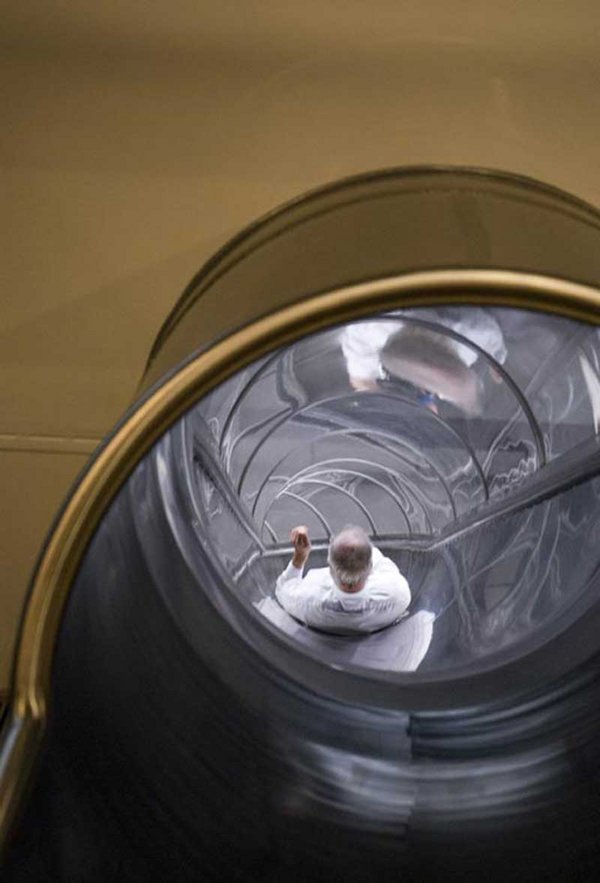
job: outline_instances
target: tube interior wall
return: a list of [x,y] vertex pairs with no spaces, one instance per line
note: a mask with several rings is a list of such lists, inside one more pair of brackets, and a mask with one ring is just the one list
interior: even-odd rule
[[[73,589],[62,628],[54,674],[54,703],[49,738],[31,803],[8,860],[6,880],[34,879],[42,870],[58,880],[224,879],[303,880],[343,874],[348,880],[397,879],[480,878],[482,861],[491,880],[502,880],[517,866],[520,880],[564,880],[573,861],[583,874],[597,871],[600,842],[591,820],[600,808],[595,783],[599,767],[597,645],[578,630],[599,615],[599,500],[596,377],[600,347],[596,328],[537,314],[493,310],[508,352],[496,360],[448,325],[448,314],[429,310],[374,317],[361,334],[388,322],[422,328],[470,350],[480,402],[472,411],[438,395],[435,412],[416,385],[387,375],[374,391],[353,390],[340,336],[350,329],[335,329],[276,352],[221,386],[169,431],[133,473],[96,532]],[[414,594],[409,617],[384,632],[360,639],[321,634],[272,613],[274,579],[289,555],[286,531],[298,519],[310,525],[315,542],[314,563],[323,562],[329,535],[347,521],[360,522],[407,576]],[[581,658],[564,653],[564,639],[579,636]],[[551,675],[545,661],[559,656],[562,666]]]
[[[600,343],[595,327],[524,311],[451,307],[443,309],[407,310],[316,335],[251,367],[209,396],[181,423],[166,462],[194,462],[186,477],[188,495],[204,540],[228,575],[236,599],[259,610],[303,646],[332,662],[390,671],[447,674],[501,663],[543,644],[581,615],[581,607],[595,598],[598,428],[597,381],[593,379]],[[413,594],[412,617],[383,635],[354,643],[316,634],[285,616],[272,600],[274,582],[287,560],[289,527],[305,522],[315,542],[314,563],[323,565],[328,539],[347,522],[360,524],[408,577]],[[427,332],[433,360],[437,345],[454,346],[467,362],[477,388],[477,409],[438,395],[433,409],[413,382],[387,374],[369,390],[358,392],[351,387],[352,344],[360,340],[363,362],[369,339],[375,354],[398,329],[405,334]],[[414,643],[416,656],[410,658],[400,651]],[[476,342],[490,343],[493,356]]]

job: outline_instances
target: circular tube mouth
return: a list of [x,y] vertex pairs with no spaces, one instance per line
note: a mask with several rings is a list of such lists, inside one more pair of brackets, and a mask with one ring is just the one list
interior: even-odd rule
[[[448,304],[497,305],[533,309],[598,323],[599,294],[595,289],[562,280],[502,271],[433,271],[383,280],[326,293],[284,309],[241,330],[190,361],[145,397],[130,411],[104,443],[65,506],[41,556],[32,584],[18,647],[11,705],[16,716],[37,720],[44,719],[49,698],[51,662],[62,612],[75,574],[90,539],[112,499],[147,452],[179,418],[211,390],[260,357],[316,331],[383,311],[404,307]],[[476,679],[470,678],[468,693],[477,696]],[[455,696],[461,695],[457,682]]]
[[[177,509],[170,501],[186,499],[189,510],[178,504],[183,517],[170,519],[170,528],[193,568],[195,546],[204,542],[212,559],[222,564],[221,583],[207,591],[234,626],[242,616],[239,632],[269,660],[278,654],[246,619],[257,609],[282,631],[314,661],[376,679],[384,672],[390,683],[403,684],[396,674],[410,673],[410,681],[441,682],[495,670],[546,642],[566,625],[565,614],[572,600],[572,591],[543,589],[552,600],[541,613],[534,603],[541,590],[523,574],[523,548],[540,557],[533,539],[538,531],[554,537],[553,553],[569,557],[571,533],[565,520],[562,541],[555,533],[573,503],[549,514],[546,501],[594,475],[595,459],[565,476],[554,461],[564,453],[547,412],[539,411],[543,432],[519,385],[500,390],[504,375],[478,354],[497,417],[488,424],[463,415],[457,419],[462,432],[393,385],[357,394],[341,372],[340,331],[327,331],[279,351],[217,388],[184,418],[160,453],[164,509]],[[423,622],[422,634],[399,624],[385,645],[354,635],[327,643],[308,628],[298,629],[273,601],[272,590],[291,553],[287,542],[290,525],[312,519],[313,556],[310,568],[325,566],[327,546],[334,532],[355,519],[391,554],[408,580]],[[474,611],[460,648],[441,654],[415,672],[415,657],[394,651],[394,642],[420,644],[427,635],[427,615],[438,617],[453,605],[454,627],[465,629],[468,604],[478,598],[482,615]],[[573,378],[579,378],[577,352],[585,343],[594,351],[595,329],[547,319],[541,330],[548,369],[558,364],[563,381],[575,350]],[[373,332],[377,341],[422,321],[405,311],[391,319],[378,317],[345,327],[342,332],[365,341]],[[525,349],[532,350],[534,319],[526,311],[500,310],[497,318],[514,329],[527,327]],[[568,427],[570,442],[590,440],[594,427],[587,423]],[[563,329],[559,363],[547,337]],[[483,534],[500,523],[491,553]],[[560,377],[550,372],[542,388],[544,397]],[[335,615],[321,633],[344,627]],[[538,411],[540,390],[535,384],[528,390]],[[584,413],[572,401],[567,423]],[[188,539],[188,522],[199,525]],[[494,560],[503,562],[489,579]],[[508,614],[509,606],[518,610],[518,618]],[[196,584],[204,584],[200,565]],[[451,309],[440,318],[451,321]],[[349,649],[347,638],[360,644]],[[481,545],[485,555],[470,549]],[[554,388],[556,403],[563,395]],[[173,479],[184,468],[186,477]],[[585,410],[587,390],[581,390]]]

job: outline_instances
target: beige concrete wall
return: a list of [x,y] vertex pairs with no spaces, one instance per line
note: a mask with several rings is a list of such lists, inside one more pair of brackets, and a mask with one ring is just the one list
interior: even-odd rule
[[482,165],[532,175],[600,204],[598,5],[594,2],[456,2],[304,3],[123,2],[112,4],[31,1],[6,8],[0,81],[2,90],[3,283],[0,310],[0,468],[2,511],[0,538],[0,687],[7,685],[14,633],[30,569],[45,529],[76,472],[131,399],[156,330],[188,280],[207,256],[248,221],[300,192],[339,177],[382,166],[430,163]]

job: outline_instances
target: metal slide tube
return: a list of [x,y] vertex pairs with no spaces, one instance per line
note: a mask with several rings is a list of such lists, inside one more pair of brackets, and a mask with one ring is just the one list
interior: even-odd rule
[[[260,612],[281,562],[277,542],[271,554],[247,501],[236,497],[222,427],[242,433],[282,406],[256,392],[266,373],[244,374],[260,359],[319,332],[391,310],[460,305],[528,309],[533,328],[537,314],[590,323],[586,343],[594,346],[600,317],[600,218],[594,209],[552,188],[510,175],[458,169],[420,168],[370,174],[326,187],[277,211],[238,236],[201,270],[166,323],[151,354],[141,397],[109,437],[63,508],[41,554],[24,616],[0,752],[0,830],[4,839],[3,880],[184,881],[462,880],[592,880],[600,871],[600,833],[594,821],[600,809],[600,483],[595,466],[583,471],[572,450],[574,482],[561,472],[561,459],[537,470],[535,503],[510,511],[510,494],[527,494],[527,470],[507,482],[506,505],[479,497],[467,511],[471,485],[449,445],[431,465],[426,480],[433,483],[442,463],[456,469],[437,489],[456,531],[438,550],[389,549],[417,588],[409,622],[363,639],[317,634],[293,622],[286,631]],[[364,445],[387,476],[395,448],[402,450],[402,419],[412,413],[410,451],[422,426],[444,425],[412,406],[385,413],[385,426],[373,426],[373,439],[392,434],[391,445]],[[351,398],[345,389],[330,440],[321,429],[313,444],[352,445],[362,431],[360,397],[347,433],[341,423]],[[312,439],[288,477],[318,478],[319,494],[300,498],[331,526],[322,506],[337,477],[304,473]],[[367,472],[359,508],[368,522],[379,500],[375,471]],[[259,488],[276,461],[258,451],[252,456]],[[598,441],[591,420],[582,452],[595,465]],[[587,398],[580,410],[561,410],[587,433]],[[543,495],[544,469],[562,478],[558,492]],[[314,462],[352,459],[356,452],[323,450]],[[280,424],[293,442],[311,426]],[[463,508],[447,502],[449,488],[463,493]],[[317,371],[324,402],[330,377]],[[425,461],[436,455],[428,435]],[[512,436],[506,462],[516,458]]]

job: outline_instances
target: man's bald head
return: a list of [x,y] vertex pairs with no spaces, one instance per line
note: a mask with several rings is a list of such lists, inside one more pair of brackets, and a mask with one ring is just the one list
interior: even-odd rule
[[329,545],[328,562],[336,585],[342,590],[350,593],[358,591],[362,588],[371,569],[372,557],[372,546],[368,537],[364,530],[360,527],[349,525],[333,537]]

